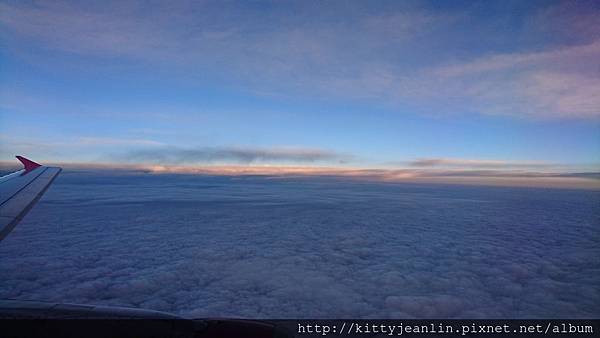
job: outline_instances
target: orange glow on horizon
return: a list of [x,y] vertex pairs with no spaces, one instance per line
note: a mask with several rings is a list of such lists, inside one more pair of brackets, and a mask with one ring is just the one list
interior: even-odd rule
[[[287,166],[265,165],[214,165],[198,166],[135,164],[92,163],[55,163],[50,165],[60,166],[70,170],[129,170],[142,171],[154,174],[185,174],[227,176],[244,176],[257,175],[279,177],[313,177],[317,176],[357,180],[387,182],[454,184],[477,185],[509,186],[561,188],[568,188],[594,190],[600,190],[600,180],[595,178],[562,176],[558,173],[530,172],[514,170],[498,171],[483,171],[427,169],[409,169],[405,168],[395,169],[336,167]],[[16,163],[0,162],[2,166],[14,168]]]

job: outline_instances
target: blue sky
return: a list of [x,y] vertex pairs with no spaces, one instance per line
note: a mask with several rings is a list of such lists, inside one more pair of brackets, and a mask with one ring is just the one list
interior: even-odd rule
[[377,1],[373,2],[196,2],[67,2],[1,1],[0,6],[1,51],[0,94],[0,160],[9,162],[16,153],[47,162],[127,163],[173,165],[285,165],[370,168],[442,167],[456,169],[507,169],[559,171],[599,171],[600,154],[600,6],[593,2],[518,1],[476,2]]

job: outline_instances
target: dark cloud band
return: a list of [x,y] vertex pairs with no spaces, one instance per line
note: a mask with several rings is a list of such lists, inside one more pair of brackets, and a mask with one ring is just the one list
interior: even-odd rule
[[114,159],[127,162],[137,162],[167,164],[187,164],[221,162],[231,162],[244,164],[266,162],[282,162],[307,163],[329,161],[343,161],[344,156],[335,152],[318,149],[292,148],[247,148],[225,147],[209,147],[191,148],[187,149],[172,147],[164,147],[166,148],[137,150],[123,154],[115,155]]

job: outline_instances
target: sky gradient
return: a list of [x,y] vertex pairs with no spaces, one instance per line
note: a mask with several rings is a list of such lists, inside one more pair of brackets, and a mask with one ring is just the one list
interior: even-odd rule
[[0,161],[12,161],[16,153],[44,162],[111,163],[167,168],[208,166],[334,168],[349,170],[434,170],[488,177],[490,172],[559,174],[600,172],[600,5],[593,1],[399,2],[395,1],[357,2],[208,2],[192,1],[158,2],[70,2],[0,1]]

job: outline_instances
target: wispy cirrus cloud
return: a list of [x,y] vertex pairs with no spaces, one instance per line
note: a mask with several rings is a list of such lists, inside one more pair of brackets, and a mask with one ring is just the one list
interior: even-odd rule
[[445,66],[431,70],[432,74],[438,81],[437,89],[440,96],[461,96],[470,101],[471,108],[487,114],[510,115],[526,117],[552,117],[595,118],[600,116],[600,97],[594,94],[600,92],[600,80],[595,71],[600,65],[600,38],[587,44],[557,48],[539,52],[504,54],[497,54],[467,62]]
[[[590,70],[585,68],[589,62],[595,61],[595,57],[600,53],[600,39],[590,43],[581,45],[563,47],[546,51],[519,53],[497,54],[474,60],[469,62],[450,65],[431,70],[433,73],[439,76],[448,77],[475,75],[483,73],[530,66],[537,67],[547,66],[551,64],[556,66],[561,65],[568,69]],[[578,63],[565,65],[565,60],[572,60],[587,61],[582,64]]]
[[[389,10],[368,8],[358,3],[349,2],[342,8],[335,4],[292,4],[263,12],[249,6],[235,6],[222,4],[175,2],[150,8],[140,2],[118,2],[105,7],[68,2],[0,4],[0,24],[15,36],[35,41],[46,48],[93,57],[118,57],[171,67],[174,73],[187,77],[210,75],[262,95],[291,95],[322,96],[345,99],[367,98],[401,107],[416,107],[413,112],[444,114],[464,113],[537,118],[559,118],[594,119],[600,116],[598,94],[600,87],[597,72],[600,55],[600,9],[583,1],[570,7],[559,3],[524,19],[518,38],[524,43],[515,51],[489,50],[475,51],[456,59],[472,46],[464,45],[461,29],[476,31],[492,28],[472,24],[470,7],[457,11],[439,12],[425,6],[405,4]],[[535,41],[530,48],[525,42]],[[15,42],[10,48],[19,48]]]
[[164,143],[152,139],[144,138],[112,137],[91,136],[75,137],[64,139],[55,139],[51,137],[47,138],[37,136],[31,137],[26,136],[16,137],[0,136],[0,157],[13,159],[15,155],[22,155],[36,160],[41,162],[50,161],[62,161],[66,158],[77,158],[88,161],[97,162],[101,156],[109,149],[117,149],[121,148],[132,149],[151,149],[159,147],[165,147]]
[[102,8],[93,6],[88,8],[71,2],[58,1],[50,3],[37,2],[26,4],[12,4],[6,3],[0,4],[0,23],[14,33],[27,38],[40,41],[45,47],[64,51],[91,55],[120,56],[126,55],[138,57],[141,53],[150,51],[159,44],[164,48],[168,40],[168,35],[163,34],[164,30],[160,29],[161,25],[151,24],[148,20],[132,14],[127,20],[126,16],[140,9],[137,5],[122,3],[117,9],[117,14],[111,12],[108,7]]
[[84,146],[149,146],[164,146],[165,144],[161,142],[149,139],[129,138],[100,137],[82,137],[77,140],[77,144]]

